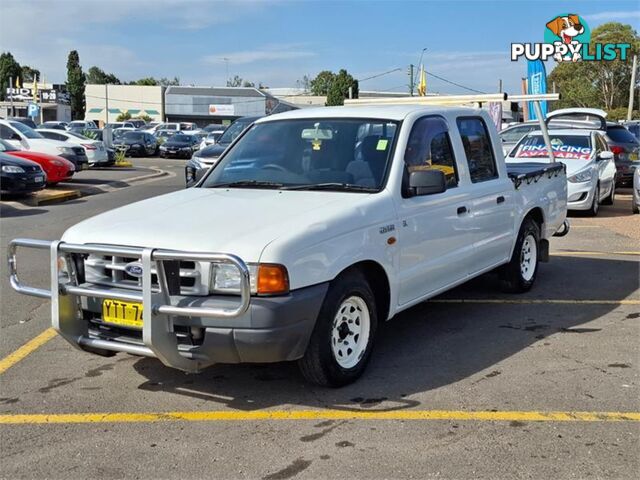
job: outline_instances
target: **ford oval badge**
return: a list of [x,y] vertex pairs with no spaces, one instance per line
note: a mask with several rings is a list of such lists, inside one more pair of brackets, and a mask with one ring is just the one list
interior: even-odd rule
[[128,264],[124,267],[124,271],[129,275],[137,278],[141,278],[143,274],[143,268],[140,262],[133,262]]

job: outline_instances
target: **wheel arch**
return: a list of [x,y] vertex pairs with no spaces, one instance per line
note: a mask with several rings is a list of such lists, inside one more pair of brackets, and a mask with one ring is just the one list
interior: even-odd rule
[[374,260],[362,260],[342,270],[337,277],[351,271],[360,271],[366,278],[373,292],[378,313],[379,320],[387,320],[389,316],[391,297],[391,290],[389,278],[383,266],[378,262]]

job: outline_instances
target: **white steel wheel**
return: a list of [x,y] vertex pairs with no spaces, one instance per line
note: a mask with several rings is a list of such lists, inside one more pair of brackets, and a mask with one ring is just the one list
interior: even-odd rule
[[371,326],[371,318],[368,306],[364,299],[358,296],[351,296],[343,301],[337,311],[332,323],[331,332],[331,346],[333,357],[339,366],[345,369],[350,369],[357,365],[365,353],[368,345]]
[[526,282],[530,281],[534,277],[537,264],[537,244],[536,239],[533,234],[528,234],[523,241],[520,258],[520,269],[522,277]]

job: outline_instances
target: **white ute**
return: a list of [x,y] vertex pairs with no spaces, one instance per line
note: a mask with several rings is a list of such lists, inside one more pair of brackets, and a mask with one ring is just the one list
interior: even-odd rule
[[[95,216],[68,229],[60,241],[16,239],[8,247],[11,285],[23,293],[52,299],[52,326],[70,343],[83,350],[103,355],[125,352],[159,358],[167,366],[193,372],[215,363],[297,361],[306,379],[319,385],[338,386],[355,381],[363,372],[371,354],[378,325],[414,305],[491,270],[497,270],[506,292],[525,292],[534,284],[539,262],[548,260],[549,238],[564,225],[566,213],[567,181],[562,163],[529,163],[506,168],[499,136],[488,114],[482,109],[415,105],[393,106],[354,106],[296,110],[256,120],[226,151],[195,187],[135,203]],[[20,284],[15,251],[21,247],[42,248],[51,251],[51,290]]]

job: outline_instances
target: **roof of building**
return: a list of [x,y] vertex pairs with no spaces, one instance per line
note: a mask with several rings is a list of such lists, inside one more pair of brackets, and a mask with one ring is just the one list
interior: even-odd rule
[[267,95],[258,89],[249,87],[194,87],[173,86],[167,87],[166,94],[169,95],[190,95],[213,96],[242,97],[266,97]]

